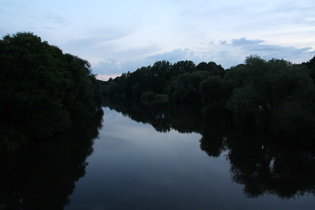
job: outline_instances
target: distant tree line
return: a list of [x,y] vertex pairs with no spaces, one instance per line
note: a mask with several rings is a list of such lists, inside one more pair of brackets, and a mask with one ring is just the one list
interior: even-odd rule
[[25,32],[12,35],[6,35],[0,42],[0,110],[0,146],[1,150],[10,150],[28,142],[45,138],[59,132],[65,131],[75,122],[92,116],[99,110],[102,102],[99,83],[91,72],[89,63],[79,57],[68,54],[64,54],[58,47],[49,45],[46,41],[42,41],[40,37]]
[[218,113],[227,112],[231,114],[235,125],[241,127],[247,124],[254,124],[275,134],[290,138],[315,138],[315,57],[309,61],[301,64],[293,64],[285,60],[277,59],[265,60],[258,56],[250,56],[246,58],[244,65],[243,63],[225,70],[219,65],[213,62],[202,62],[196,65],[191,61],[182,61],[172,64],[167,61],[159,61],[150,66],[142,67],[133,72],[124,73],[119,77],[107,81],[102,83],[103,95],[109,100],[113,100],[118,99],[127,103],[133,100],[140,100],[143,102],[163,102],[168,101],[171,103],[197,103],[201,104],[203,114],[210,116]]

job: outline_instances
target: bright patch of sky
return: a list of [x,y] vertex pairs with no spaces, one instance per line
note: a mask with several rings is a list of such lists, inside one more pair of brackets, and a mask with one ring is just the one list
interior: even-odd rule
[[92,64],[93,73],[100,75],[118,75],[127,71],[131,72],[142,66],[152,65],[157,60],[167,60],[173,63],[182,60],[191,60],[196,63],[213,61],[226,68],[242,63],[248,55],[258,55],[266,59],[273,58],[285,59],[295,63],[309,61],[315,54],[315,0],[240,0],[236,1],[228,0],[196,0],[192,1],[184,0],[117,0],[113,1],[105,0],[69,0],[65,1],[57,0],[52,1],[24,0],[0,0],[0,35],[13,34],[26,31],[34,33],[51,44],[57,46],[66,53],[70,53],[88,61]]

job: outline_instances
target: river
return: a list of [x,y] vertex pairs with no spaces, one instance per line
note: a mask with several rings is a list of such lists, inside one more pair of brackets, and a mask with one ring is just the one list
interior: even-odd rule
[[149,107],[126,108],[121,107],[116,109],[105,107],[102,119],[95,122],[89,121],[73,133],[68,133],[46,143],[33,146],[13,155],[1,159],[0,184],[0,209],[55,209],[78,210],[103,210],[142,209],[147,210],[164,209],[196,210],[217,209],[256,209],[297,209],[310,210],[315,208],[314,185],[315,172],[314,151],[309,149],[274,145],[273,141],[265,141],[265,135],[249,131],[230,129],[226,122],[219,120],[207,122],[192,109],[183,109],[179,107],[157,110]]
[[95,141],[93,154],[87,159],[88,165],[86,171],[86,176],[77,182],[75,192],[70,197],[71,203],[65,208],[70,210],[91,209],[208,209],[315,209],[315,199],[313,195],[300,196],[291,199],[281,198],[276,195],[265,195],[254,198],[250,198],[243,193],[244,186],[233,181],[231,177],[230,164],[227,158],[227,151],[223,151],[218,157],[210,157],[200,149],[200,143],[201,135],[197,133],[180,133],[173,129],[165,133],[158,132],[149,124],[134,121],[120,113],[106,108],[103,127],[100,131],[99,138]]

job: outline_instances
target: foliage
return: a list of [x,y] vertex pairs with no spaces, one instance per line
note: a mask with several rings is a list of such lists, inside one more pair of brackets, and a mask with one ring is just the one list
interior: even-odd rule
[[210,73],[207,71],[202,71],[198,70],[191,73],[187,73],[180,75],[169,85],[168,90],[168,94],[171,100],[177,102],[196,102],[200,101],[199,84],[204,80],[210,76]]
[[93,115],[100,106],[101,102],[101,97],[98,84],[94,76],[90,70],[90,66],[88,62],[70,54],[63,54],[59,48],[49,45],[46,41],[42,41],[40,37],[36,36],[31,33],[18,33],[12,36],[6,35],[0,42],[0,59],[1,63],[0,76],[0,123],[1,127],[7,127],[7,132],[2,134],[8,142],[16,141],[16,135],[20,135],[22,139],[41,139],[69,128],[73,121]]
[[302,65],[303,65],[310,69],[311,72],[310,75],[314,82],[315,82],[315,55],[311,60],[307,62],[303,62]]
[[218,65],[214,62],[205,63],[207,62],[203,62],[199,63],[196,67],[196,70],[205,70],[211,73],[212,76],[218,76],[222,77],[224,74],[225,73],[223,67],[220,65]]
[[170,101],[177,102],[185,102],[200,101],[199,83],[210,76],[223,76],[224,70],[221,66],[216,64],[213,62],[205,63],[205,65],[201,64],[196,67],[192,61],[182,61],[172,64],[164,60],[162,61],[157,61],[151,66],[142,67],[131,73],[130,72],[122,74],[121,76],[104,83],[104,95],[110,98],[118,98],[131,101],[130,100],[134,98],[139,99],[143,98],[144,94],[148,92],[153,92],[157,94],[167,94]]
[[180,61],[174,64],[164,61],[159,61],[150,66],[139,68],[135,72],[123,74],[122,76],[104,83],[107,97],[129,101],[133,100],[152,101],[156,94],[160,94],[167,95],[170,102],[175,103],[196,103],[202,105],[203,114],[210,116],[215,116],[215,113],[224,113],[226,109],[232,114],[236,126],[241,127],[249,123],[253,123],[262,128],[291,138],[302,138],[303,134],[307,134],[309,138],[315,138],[315,130],[313,127],[315,119],[315,110],[314,106],[315,98],[315,88],[314,84],[315,72],[314,67],[315,57],[308,62],[301,64],[293,64],[285,60],[279,59],[266,60],[256,56],[250,56],[246,58],[245,63],[225,70],[219,65],[213,62],[202,62],[196,65],[191,61]]
[[296,138],[303,138],[307,132],[309,138],[315,138],[315,133],[313,128],[315,117],[314,106],[314,95],[315,87],[310,76],[310,70],[302,65],[295,65],[283,60],[274,59],[267,61],[255,56],[251,56],[246,60],[245,64],[231,69],[225,74],[226,78],[234,88],[233,92],[226,105],[229,110],[233,113],[236,124],[240,126],[249,121],[256,123],[262,116],[266,122],[262,125],[273,132]]
[[212,112],[225,106],[226,102],[230,96],[231,94],[231,86],[224,80],[218,76],[211,76],[201,82],[200,81],[199,90],[201,98],[201,101],[204,107],[203,110],[205,112]]

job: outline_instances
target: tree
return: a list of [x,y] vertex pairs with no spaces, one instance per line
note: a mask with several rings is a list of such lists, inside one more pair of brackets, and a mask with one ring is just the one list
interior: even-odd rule
[[307,62],[302,63],[302,65],[304,65],[310,69],[310,75],[313,80],[314,84],[315,82],[315,55],[312,59]]
[[224,70],[222,66],[220,65],[218,65],[214,62],[205,63],[207,62],[203,62],[199,63],[196,67],[196,70],[204,70],[208,71],[214,76],[218,76],[222,77],[224,74]]
[[168,94],[172,102],[200,102],[200,95],[199,88],[200,82],[201,82],[206,79],[210,76],[210,73],[206,71],[196,71],[192,73],[187,73],[179,75],[169,86],[168,89]]
[[277,134],[286,135],[289,137],[299,138],[305,135],[300,134],[307,132],[309,137],[313,138],[315,135],[312,131],[315,118],[315,114],[313,106],[314,102],[315,87],[310,77],[309,69],[302,65],[293,65],[285,60],[273,59],[266,61],[258,57],[250,57],[246,59],[245,65],[241,65],[233,68],[227,72],[224,78],[234,87],[233,93],[227,103],[227,108],[233,113],[236,124],[242,124],[250,119],[253,123],[263,122],[257,118],[264,120],[263,126],[270,126],[267,128]]
[[173,77],[179,75],[179,74],[188,73],[193,73],[191,72],[195,71],[196,67],[194,63],[195,62],[189,61],[185,60],[187,61],[178,61],[177,63],[173,64],[171,69],[171,73]]
[[221,108],[225,107],[226,102],[230,96],[231,94],[231,89],[229,84],[219,76],[211,76],[201,82],[200,83],[199,90],[201,98],[201,101],[204,106],[203,111],[209,112],[210,111],[214,111]]
[[70,127],[71,123],[79,116],[83,118],[92,115],[100,108],[101,102],[101,97],[99,87],[94,76],[91,72],[88,62],[77,57],[67,54],[63,54],[59,48],[49,45],[46,41],[42,41],[40,37],[36,36],[31,33],[18,33],[12,36],[6,35],[0,42],[0,59],[1,63],[0,76],[0,124],[3,129],[0,133],[14,146],[12,132],[24,139],[41,139],[57,132],[61,132]]

